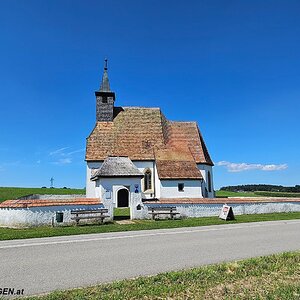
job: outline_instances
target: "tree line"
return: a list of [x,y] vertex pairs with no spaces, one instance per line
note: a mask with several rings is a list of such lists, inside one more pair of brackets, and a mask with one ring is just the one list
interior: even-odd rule
[[275,185],[261,184],[246,184],[248,185],[243,185],[229,186],[221,187],[220,190],[236,192],[252,192],[261,191],[280,192],[300,192],[300,185],[290,186]]

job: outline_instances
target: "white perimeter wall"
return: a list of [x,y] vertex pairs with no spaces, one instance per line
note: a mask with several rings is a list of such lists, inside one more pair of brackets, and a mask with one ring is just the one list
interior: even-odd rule
[[[38,207],[28,208],[19,208],[15,209],[11,208],[4,208],[0,209],[0,227],[26,227],[46,225],[51,225],[53,221],[55,226],[70,224],[74,224],[76,222],[71,219],[71,211],[73,210],[96,209],[103,208],[103,205],[66,205],[64,206]],[[56,213],[61,212],[64,214],[63,219],[63,223],[56,223]]]
[[[160,198],[200,198],[202,197],[201,188],[201,181],[199,180],[161,180],[160,183],[161,187],[160,192]],[[184,186],[184,191],[178,191],[178,184],[183,182]]]
[[[251,214],[273,213],[278,212],[295,212],[300,211],[300,203],[293,203],[291,200],[291,203],[256,203],[234,204],[232,206],[234,215]],[[177,204],[160,205],[163,206],[176,206],[176,211],[180,213],[180,217],[198,217],[219,216],[223,205],[221,204],[191,204],[191,205],[176,203]],[[143,204],[141,210],[135,210],[134,215],[134,219],[150,219],[149,209],[152,205],[148,204]],[[164,218],[163,214],[160,218]],[[161,206],[157,205],[153,204],[155,206]],[[166,218],[170,216],[165,216]]]

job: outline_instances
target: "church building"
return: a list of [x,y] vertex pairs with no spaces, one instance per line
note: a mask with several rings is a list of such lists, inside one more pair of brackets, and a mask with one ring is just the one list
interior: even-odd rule
[[107,60],[106,60],[100,89],[95,92],[96,98],[96,125],[87,139],[86,146],[87,175],[86,180],[86,197],[91,198],[99,198],[103,201],[111,201],[114,207],[130,207],[131,195],[140,193],[142,200],[173,199],[204,198],[214,198],[212,166],[213,164],[199,129],[196,122],[187,122],[171,121],[166,118],[160,108],[136,107],[129,107],[115,106],[116,95],[110,88],[107,70]]

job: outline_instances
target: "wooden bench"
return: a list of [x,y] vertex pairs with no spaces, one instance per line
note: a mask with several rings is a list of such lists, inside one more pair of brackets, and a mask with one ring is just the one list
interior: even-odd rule
[[172,206],[168,206],[170,207],[150,207],[148,208],[149,212],[152,216],[152,219],[155,220],[156,218],[156,216],[163,215],[170,215],[170,218],[173,219],[176,215],[180,215],[180,213],[178,212],[176,212],[176,207]]
[[79,225],[79,221],[83,219],[92,219],[99,220],[102,225],[104,219],[111,216],[107,215],[108,211],[108,209],[98,209],[96,210],[81,210],[71,211],[71,215],[76,215],[73,217],[71,217],[71,220],[75,220],[76,221],[76,225]]

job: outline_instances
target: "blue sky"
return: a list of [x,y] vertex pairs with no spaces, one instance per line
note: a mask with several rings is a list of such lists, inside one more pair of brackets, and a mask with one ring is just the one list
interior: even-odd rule
[[101,80],[104,56],[109,58],[109,74],[111,86],[117,96],[116,105],[160,107],[170,120],[194,120],[198,122],[215,165],[214,169],[215,187],[251,183],[264,183],[290,185],[299,184],[300,164],[299,160],[300,70],[300,1],[224,1],[129,1],[29,1],[1,0],[0,5],[0,128],[1,132],[0,155],[0,186],[49,186],[52,175],[56,187],[85,187],[85,167],[84,156],[85,140],[95,124],[95,102],[94,91],[98,89]]

